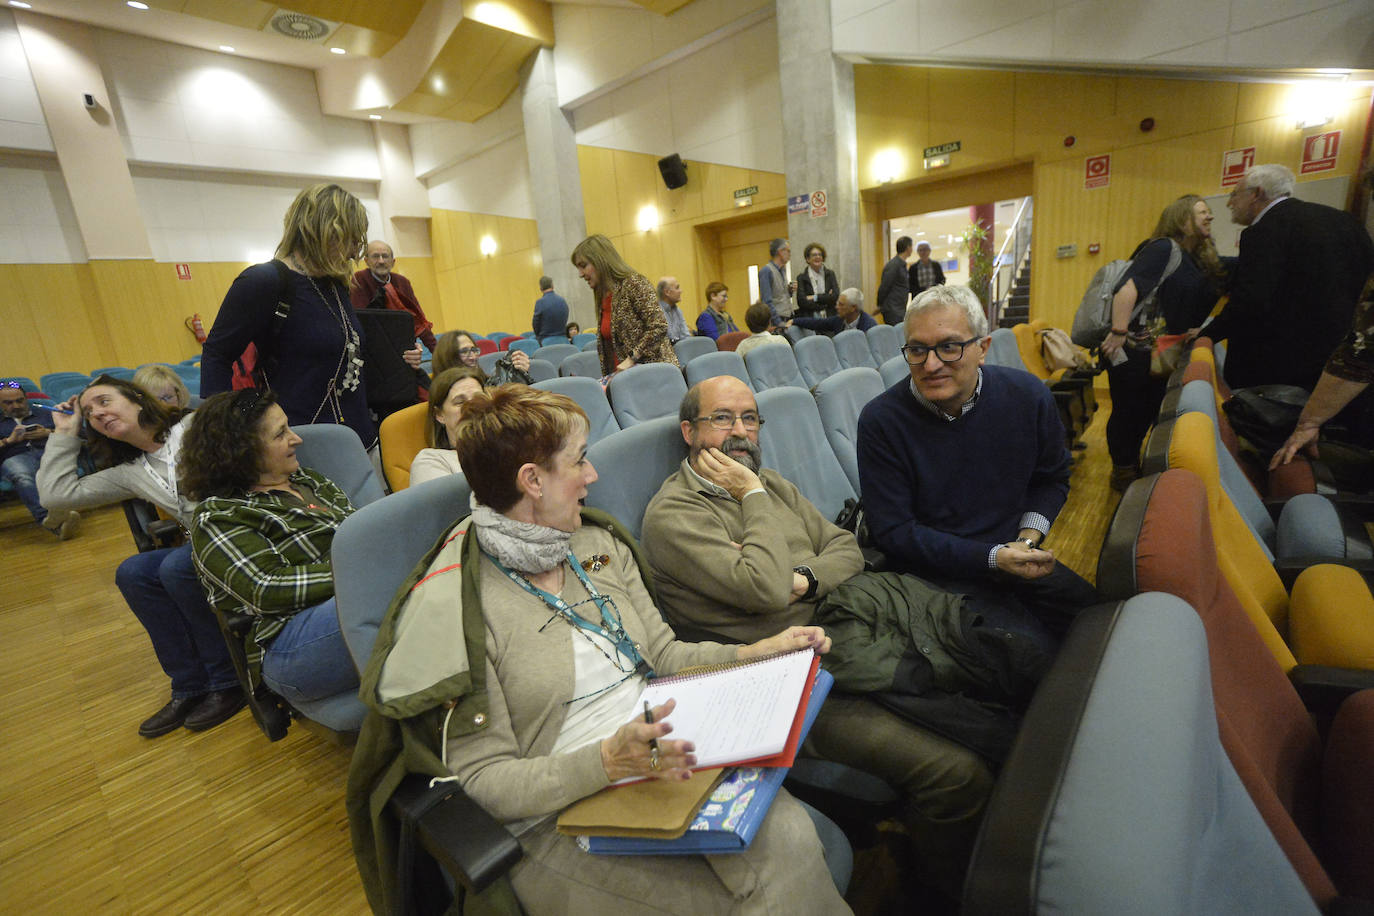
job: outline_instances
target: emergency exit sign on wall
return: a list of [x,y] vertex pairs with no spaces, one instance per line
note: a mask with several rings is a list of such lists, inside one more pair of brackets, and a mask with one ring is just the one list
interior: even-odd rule
[[175,265],[177,277],[180,280],[191,280],[191,271],[189,263],[178,263]]

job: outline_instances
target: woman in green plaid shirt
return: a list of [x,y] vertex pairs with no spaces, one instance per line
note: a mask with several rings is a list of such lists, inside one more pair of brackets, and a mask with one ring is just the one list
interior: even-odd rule
[[260,388],[215,394],[198,409],[185,438],[180,459],[181,485],[190,497],[201,500],[191,528],[193,559],[211,604],[220,610],[249,613],[257,619],[245,645],[253,682],[259,678],[289,702],[304,702],[340,693],[358,685],[358,678],[340,630],[335,606],[330,554],[334,533],[353,508],[345,492],[315,471],[300,467],[294,452],[300,443],[272,393]]

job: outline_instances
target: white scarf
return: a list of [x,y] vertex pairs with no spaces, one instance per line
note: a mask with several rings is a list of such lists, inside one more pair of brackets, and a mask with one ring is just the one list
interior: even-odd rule
[[470,501],[472,520],[481,547],[504,566],[517,572],[537,575],[554,569],[564,560],[568,552],[571,533],[541,525],[518,521],[481,504],[473,496]]
[[825,280],[823,270],[819,272],[813,269],[808,265],[807,270],[811,278],[811,284],[813,288],[813,293],[818,296],[826,291]]

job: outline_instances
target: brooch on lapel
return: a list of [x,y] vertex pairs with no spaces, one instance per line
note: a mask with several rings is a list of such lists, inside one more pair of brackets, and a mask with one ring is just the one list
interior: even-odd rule
[[603,555],[594,555],[584,560],[580,564],[584,570],[592,572],[599,572],[602,568],[610,559],[609,555],[601,554]]

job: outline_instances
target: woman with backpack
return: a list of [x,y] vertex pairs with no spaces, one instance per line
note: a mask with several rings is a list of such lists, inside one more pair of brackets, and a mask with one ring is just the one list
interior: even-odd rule
[[1223,291],[1226,273],[1211,237],[1212,212],[1201,196],[1183,195],[1164,209],[1153,233],[1132,255],[1132,262],[1116,285],[1111,312],[1111,327],[1099,350],[1106,362],[1112,407],[1105,434],[1113,464],[1111,487],[1123,491],[1139,474],[1139,452],[1146,434],[1157,415],[1164,395],[1168,373],[1152,367],[1154,349],[1161,334],[1182,334],[1202,324]]

